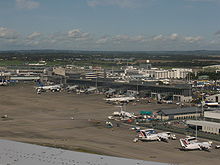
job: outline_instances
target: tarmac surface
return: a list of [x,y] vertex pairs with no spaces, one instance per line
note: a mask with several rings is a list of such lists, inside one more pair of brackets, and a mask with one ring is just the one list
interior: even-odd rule
[[3,165],[125,165],[123,164],[130,165],[169,165],[166,163],[162,163],[149,161],[130,159],[108,156],[79,152],[60,149],[58,149],[50,147],[46,147],[37,145],[18,142],[6,140],[0,140],[0,164]]
[[[211,152],[201,151],[191,151],[187,152],[178,150],[180,146],[178,140],[172,141],[168,143],[160,142],[143,142],[133,143],[136,133],[130,130],[128,126],[121,125],[120,127],[106,128],[104,123],[107,119],[107,116],[111,115],[113,111],[118,111],[120,107],[105,103],[102,95],[87,95],[83,94],[79,95],[65,92],[54,93],[50,92],[46,92],[39,95],[35,93],[34,85],[29,85],[19,84],[14,86],[0,86],[1,99],[0,100],[0,116],[9,115],[6,119],[0,118],[0,139],[5,139],[36,144],[72,150],[126,158],[137,159],[175,164],[193,165],[198,164],[202,165],[213,164],[219,164],[220,160],[220,150],[212,149]],[[154,110],[162,108],[175,107],[175,105],[159,104],[136,104],[138,105],[129,104],[127,107],[127,111],[132,112],[137,112],[140,110]],[[177,139],[184,136],[182,135],[177,135]]]

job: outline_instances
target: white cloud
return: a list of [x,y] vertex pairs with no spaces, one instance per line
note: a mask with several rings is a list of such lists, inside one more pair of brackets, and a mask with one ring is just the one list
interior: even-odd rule
[[173,34],[167,35],[166,36],[161,34],[160,34],[153,37],[152,40],[157,41],[170,41],[168,40],[173,41],[177,41],[177,39],[180,43],[182,41],[190,43],[194,43],[202,40],[204,38],[200,36],[194,36],[196,37],[192,36],[182,36],[176,33],[171,33]]
[[16,6],[21,9],[31,9],[38,8],[40,5],[40,3],[33,0],[16,0]]
[[219,36],[220,34],[220,30],[218,30],[218,31],[214,33],[214,35]]
[[108,37],[103,37],[99,39],[96,41],[96,44],[102,44],[106,43],[109,39]]
[[219,43],[215,40],[211,40],[210,43],[212,44],[214,44]]
[[148,40],[144,37],[145,36],[139,35],[135,36],[123,35],[117,35],[113,37],[112,36],[112,40],[117,43],[126,42],[144,42]]
[[145,42],[147,40],[144,36],[140,35],[136,36],[135,36],[130,39],[131,41],[138,42]]
[[176,39],[180,36],[176,33],[174,33],[170,35],[169,38],[169,39],[174,40],[178,40]]
[[48,42],[52,43],[56,43],[58,41],[56,40],[51,40]]
[[117,35],[113,37],[112,40],[117,42],[120,43],[122,41],[129,41],[130,39],[131,38],[127,35]]
[[0,38],[9,39],[14,39],[18,38],[18,33],[15,31],[4,27],[0,27]]
[[26,38],[31,40],[36,38],[42,35],[41,34],[40,32],[34,32],[30,34],[27,36],[28,37]]
[[40,44],[40,41],[31,41],[27,40],[26,43],[26,45],[36,46]]
[[216,37],[211,40],[206,40],[201,36],[192,36],[182,35],[177,33],[163,34],[163,33],[152,36],[147,37],[147,34],[133,35],[124,34],[114,35],[106,35],[99,37],[94,35],[94,36],[87,32],[82,31],[79,29],[73,29],[68,31],[52,33],[43,35],[39,32],[33,32],[27,35],[19,35],[16,31],[9,29],[5,27],[0,27],[0,46],[5,44],[6,45],[13,48],[15,46],[22,49],[29,46],[33,48],[66,48],[77,49],[75,48],[92,49],[97,49],[95,48],[103,49],[107,48],[108,49],[131,50],[151,50],[156,49],[158,46],[160,50],[187,49],[201,49],[202,47],[207,48],[207,46],[214,48],[218,48],[220,41],[219,37]]
[[143,3],[146,3],[147,0],[87,0],[87,4],[92,7],[99,6],[117,6],[123,8],[133,8],[142,6]]
[[19,41],[16,39],[8,39],[8,42],[11,43],[17,43]]
[[80,29],[75,29],[68,31],[68,37],[71,38],[75,39],[76,40],[87,40],[89,38],[90,34],[85,32],[81,32]]
[[154,41],[158,41],[159,39],[159,41],[167,39],[161,34],[154,36],[153,39]]
[[193,36],[187,36],[189,37],[184,37],[184,40],[187,42],[192,43],[200,41],[203,39],[201,36],[191,37]]
[[106,36],[102,37],[96,41],[96,44],[103,44],[107,42],[111,42],[112,41],[114,43],[130,42],[145,42],[147,40],[144,36],[140,35],[136,36],[122,35],[118,35],[110,37]]

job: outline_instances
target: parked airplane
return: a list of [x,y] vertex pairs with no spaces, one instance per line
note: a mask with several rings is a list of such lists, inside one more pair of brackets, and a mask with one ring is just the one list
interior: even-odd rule
[[115,111],[117,112],[113,112],[113,116],[117,116],[126,118],[130,118],[134,117],[134,113],[132,113],[121,110],[120,112]]
[[106,96],[109,97],[116,93],[116,89],[114,89],[110,88],[109,90],[105,92]]
[[95,87],[90,87],[86,89],[85,93],[90,93],[96,91],[98,89]]
[[40,95],[41,92],[49,90],[53,92],[59,92],[61,89],[61,85],[47,85],[49,86],[44,86],[36,87],[37,93],[39,93]]
[[188,137],[186,138],[181,138],[180,140],[181,148],[184,150],[188,150],[186,151],[193,150],[205,150],[209,151],[211,148],[211,146],[212,142],[198,142],[195,137]]
[[115,98],[108,98],[104,100],[107,102],[127,102],[128,104],[128,102],[136,100],[136,98],[134,97],[119,97]]
[[139,141],[137,140],[146,141],[163,141],[168,142],[169,139],[171,139],[175,140],[176,138],[177,137],[173,134],[172,134],[169,132],[156,133],[155,130],[151,129],[146,129],[148,130],[140,130],[139,135],[138,133],[138,138],[135,138],[134,141],[135,142]]
[[67,86],[66,90],[69,92],[76,90],[79,86],[78,85],[74,85],[72,86]]
[[98,89],[95,87],[90,87],[86,89],[80,89],[75,91],[79,94],[82,93],[86,93],[86,94],[96,91]]
[[2,81],[1,83],[0,81],[0,86],[6,86],[8,83],[4,81]]

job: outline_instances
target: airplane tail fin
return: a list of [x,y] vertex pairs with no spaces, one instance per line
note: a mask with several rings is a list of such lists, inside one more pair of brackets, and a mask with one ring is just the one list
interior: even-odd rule
[[144,131],[140,131],[139,136],[140,137],[144,138],[145,136],[146,138],[146,135]]
[[185,148],[187,145],[186,141],[184,140],[186,139],[181,139],[179,140],[182,147]]
[[45,85],[39,80],[35,83],[37,83],[37,86],[42,87]]

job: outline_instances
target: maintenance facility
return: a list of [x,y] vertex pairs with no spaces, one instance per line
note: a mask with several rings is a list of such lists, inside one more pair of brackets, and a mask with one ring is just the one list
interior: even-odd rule
[[186,121],[186,125],[187,124],[191,126],[197,126],[199,130],[203,130],[201,131],[214,134],[220,134],[220,123],[207,121],[199,120],[190,120]]
[[216,134],[220,134],[220,110],[215,110],[217,111],[205,111],[204,114],[204,120],[188,120],[186,123],[190,126],[198,126],[198,129],[202,130],[204,132]]
[[166,120],[183,119],[190,119],[198,117],[200,117],[202,110],[196,107],[188,107],[186,108],[170,109],[159,110],[157,113],[157,118],[160,120]]

